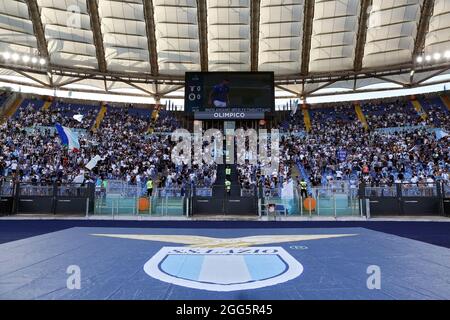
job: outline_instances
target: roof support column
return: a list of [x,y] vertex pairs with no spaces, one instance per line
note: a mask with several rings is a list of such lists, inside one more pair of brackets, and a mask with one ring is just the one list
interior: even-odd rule
[[208,71],[208,44],[207,21],[207,5],[206,0],[197,0],[197,13],[198,25],[199,35],[200,57],[201,71]]
[[302,50],[301,73],[302,76],[306,76],[309,71],[310,52],[311,46],[311,41],[313,25],[315,0],[305,0],[304,9],[303,39],[302,44],[303,50]]
[[[87,0],[87,7],[89,14],[94,43],[96,50],[96,55],[99,71],[103,73],[107,73],[107,66],[105,57],[105,53],[103,43],[103,39],[99,14],[98,9],[98,4],[97,0]],[[106,91],[106,84],[105,89]]]
[[362,65],[366,40],[367,30],[368,26],[367,24],[369,16],[369,8],[372,4],[372,0],[361,0],[361,4],[359,22],[357,37],[357,40],[355,48],[354,67],[354,71],[358,72],[362,69]]
[[258,66],[259,44],[259,40],[260,18],[260,8],[261,0],[252,0],[250,6],[251,28],[251,71],[258,71]]
[[414,59],[421,54],[424,49],[426,36],[429,28],[429,24],[431,17],[433,13],[434,4],[434,0],[424,0],[421,12],[419,23],[417,30],[417,33],[414,46],[413,56],[412,58]]
[[144,16],[146,24],[147,37],[148,41],[148,49],[150,57],[151,72],[152,76],[157,76],[159,73],[157,49],[155,30],[154,11],[153,0],[143,0],[144,12]]
[[35,36],[37,40],[38,51],[40,56],[45,59],[49,62],[49,54],[46,40],[45,35],[45,31],[42,22],[38,5],[36,0],[27,0],[29,15],[32,22]]

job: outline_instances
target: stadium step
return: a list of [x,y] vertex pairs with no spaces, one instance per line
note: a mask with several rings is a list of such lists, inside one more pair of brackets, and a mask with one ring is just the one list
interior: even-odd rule
[[238,178],[237,169],[236,165],[230,165],[220,164],[217,168],[217,174],[216,178],[215,185],[220,187],[215,187],[213,191],[213,196],[218,197],[222,197],[225,191],[225,185],[226,171],[225,171],[228,166],[231,168],[230,183],[231,181],[231,196],[239,196],[240,194],[239,182]]
[[295,164],[291,166],[291,177],[295,179],[298,178],[300,178],[301,180],[302,176],[301,173],[300,173],[298,165],[295,165]]
[[426,120],[427,119],[427,115],[422,106],[419,100],[413,98],[410,102],[420,117],[424,120]]
[[7,109],[1,118],[1,123],[5,122],[15,114],[21,104],[23,100],[22,98],[18,97]]
[[52,101],[48,99],[47,99],[44,104],[42,108],[43,111],[45,111],[49,110],[50,106],[52,105],[53,101]]
[[450,111],[450,97],[448,96],[442,96],[440,97],[442,101],[449,111]]
[[307,189],[308,195],[311,195],[312,193],[312,188],[308,173],[307,174],[306,170],[303,165],[299,162],[297,162],[297,166],[300,173],[300,178],[302,178],[307,184]]
[[159,117],[159,113],[162,107],[162,105],[161,104],[157,104],[155,108],[152,113],[150,122],[148,130],[148,133],[152,133],[154,129],[156,123]]
[[228,166],[231,170],[230,180],[232,186],[230,194],[232,196],[240,196],[240,188],[237,170],[237,166],[235,165],[228,165],[224,166],[224,171]]
[[310,132],[311,130],[311,119],[310,117],[309,110],[305,107],[301,109],[303,114],[305,127],[307,132]]
[[102,103],[102,105],[99,112],[98,112],[94,125],[93,125],[91,130],[95,132],[96,131],[97,131],[102,121],[105,116],[107,109],[107,108],[106,104]]
[[363,126],[366,130],[369,129],[369,125],[368,124],[365,116],[363,112],[359,103],[355,103],[354,105],[355,111],[359,120]]

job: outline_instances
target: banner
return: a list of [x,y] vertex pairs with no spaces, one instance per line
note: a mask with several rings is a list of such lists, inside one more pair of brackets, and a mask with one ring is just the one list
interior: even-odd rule
[[74,131],[69,128],[61,126],[60,124],[56,124],[55,126],[58,133],[60,137],[62,144],[68,146],[69,150],[74,151],[79,150],[80,146],[78,137],[78,133]]

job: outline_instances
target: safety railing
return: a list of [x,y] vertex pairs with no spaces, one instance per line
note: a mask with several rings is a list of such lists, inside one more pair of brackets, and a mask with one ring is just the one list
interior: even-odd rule
[[404,197],[437,197],[438,193],[437,184],[433,182],[434,183],[402,183],[390,185],[378,186],[364,186],[364,193],[365,197],[399,197],[400,195]]
[[450,182],[442,182],[442,189],[443,197],[448,198],[450,198]]
[[186,215],[187,196],[171,196],[167,195],[159,197],[158,192],[151,197],[141,196],[126,196],[102,194],[101,196],[96,196],[95,203],[94,215],[99,216],[108,216],[112,218],[131,216],[181,216]]
[[0,196],[8,197],[13,196],[14,192],[14,185],[12,185],[8,183],[0,185]]
[[57,196],[66,197],[89,197],[90,193],[90,190],[88,186],[84,184],[66,184],[64,185],[57,185],[56,188],[56,194]]
[[330,217],[351,216],[357,216],[361,215],[359,207],[359,199],[357,194],[357,190],[350,189],[345,192],[332,192],[329,190],[323,190],[319,188],[313,188],[311,198],[302,199],[299,207],[301,216],[305,215],[312,216],[326,216]]
[[403,184],[401,188],[401,190],[402,196],[407,197],[436,197],[437,195],[437,189],[435,184],[416,186],[418,185]]
[[397,197],[398,193],[397,187],[395,185],[393,186],[372,187],[366,187],[365,190],[365,196],[368,197]]
[[[11,208],[10,213],[13,214],[19,213],[24,214],[53,214],[62,215],[69,214],[84,215],[94,210],[94,188],[93,184],[79,184],[75,183],[63,184],[55,182],[47,185],[42,185],[31,183],[17,182],[12,188],[18,192],[13,191],[12,201],[14,205]],[[9,184],[7,192],[11,193],[12,186]],[[2,186],[6,188],[7,184]]]
[[54,187],[53,185],[45,186],[36,185],[21,183],[19,186],[19,195],[22,196],[53,196],[54,192]]
[[258,214],[270,216],[303,216],[307,217],[320,216],[330,217],[357,216],[361,215],[360,205],[357,188],[352,187],[340,188],[328,188],[311,188],[311,192],[306,198],[300,197],[300,192],[295,187],[293,197],[285,197],[281,196],[275,197],[267,196],[263,193],[264,196],[260,199],[258,207]]
[[200,188],[196,188],[195,191],[195,195],[199,197],[212,197],[213,193],[213,188],[207,187],[202,187]]
[[158,196],[159,197],[181,197],[185,195],[185,190],[181,188],[159,188],[161,189],[157,189],[156,193]]
[[281,197],[281,190],[278,188],[263,188],[262,192],[264,197],[268,198]]
[[241,188],[241,197],[251,197],[255,196],[255,188]]

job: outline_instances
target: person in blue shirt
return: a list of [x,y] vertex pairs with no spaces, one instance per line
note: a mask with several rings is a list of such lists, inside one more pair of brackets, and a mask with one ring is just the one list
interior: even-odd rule
[[229,85],[229,81],[228,79],[224,79],[221,83],[214,86],[209,95],[209,99],[208,104],[211,106],[220,108],[224,108],[228,107],[229,103],[229,92],[230,90]]

